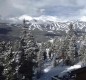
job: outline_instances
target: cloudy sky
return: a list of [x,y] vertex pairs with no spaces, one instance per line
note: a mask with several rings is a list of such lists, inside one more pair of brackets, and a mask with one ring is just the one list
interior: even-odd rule
[[57,16],[58,18],[71,19],[86,19],[86,0],[0,0],[0,15],[4,17],[16,17],[24,15],[35,16],[35,17],[38,16],[44,15],[53,16]]

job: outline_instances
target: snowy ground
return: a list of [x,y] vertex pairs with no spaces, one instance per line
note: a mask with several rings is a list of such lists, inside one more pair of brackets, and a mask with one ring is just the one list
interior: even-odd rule
[[[60,76],[63,75],[68,71],[72,71],[70,70],[81,68],[81,62],[77,63],[76,65],[70,66],[62,66],[61,64],[56,67],[53,67],[50,62],[47,62],[45,65],[47,66],[45,67],[43,75],[41,75],[40,79],[37,80],[51,80],[51,77],[58,75]],[[61,74],[62,75],[60,75],[60,74]]]
[[47,70],[43,72],[45,72],[41,77],[41,78],[37,80],[51,80],[51,77],[59,74],[67,68],[69,66],[58,66],[54,68],[53,68],[50,66],[49,66],[45,69]]

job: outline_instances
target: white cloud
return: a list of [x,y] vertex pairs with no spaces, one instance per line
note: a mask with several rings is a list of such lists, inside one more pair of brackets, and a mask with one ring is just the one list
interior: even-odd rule
[[20,20],[24,20],[22,19],[28,20],[32,20],[33,18],[32,17],[27,15],[22,15],[24,16],[20,16],[19,19]]
[[[10,16],[10,17],[17,16],[25,15],[26,14],[30,16],[37,16],[46,15],[51,16],[51,12],[53,15],[54,16],[58,16],[56,17],[60,18],[58,15],[59,13],[61,16],[62,19],[62,17],[66,19],[71,19],[69,20],[73,19],[77,19],[82,16],[85,16],[86,14],[86,0],[0,0],[0,15],[7,17]],[[60,10],[60,7],[64,7],[62,8]],[[70,9],[67,9],[68,8]]]
[[86,16],[83,16],[78,20],[82,21],[86,21]]

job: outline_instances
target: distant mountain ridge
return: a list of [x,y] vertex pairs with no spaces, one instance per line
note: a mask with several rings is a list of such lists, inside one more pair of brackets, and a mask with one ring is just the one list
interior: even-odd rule
[[8,18],[5,19],[1,17],[0,18],[0,22],[6,22],[10,24],[8,25],[14,26],[12,25],[17,26],[23,26],[23,21],[24,19],[29,21],[26,23],[26,26],[30,29],[28,30],[33,30],[37,29],[41,31],[53,32],[56,31],[60,30],[63,31],[68,31],[68,25],[71,23],[73,23],[74,29],[80,31],[78,30],[82,31],[86,31],[86,22],[80,21],[65,21],[64,19],[64,21],[60,19],[55,16],[45,16],[43,15],[39,17],[33,17],[26,15],[25,15],[18,17],[10,18],[6,19]]

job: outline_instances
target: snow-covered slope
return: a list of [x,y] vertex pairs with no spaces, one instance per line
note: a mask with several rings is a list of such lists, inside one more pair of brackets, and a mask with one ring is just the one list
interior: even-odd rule
[[[60,22],[48,21],[37,20],[33,19],[34,20],[30,20],[27,24],[27,27],[31,30],[38,29],[42,31],[45,31],[52,32],[60,30],[63,31],[68,31],[69,27],[68,26],[71,22]],[[76,21],[77,22],[72,22],[73,24],[74,25],[74,29],[77,31],[86,31],[86,22]]]
[[38,29],[44,31],[49,31],[47,32],[51,31],[49,32],[54,31],[60,30],[64,31],[68,31],[68,25],[71,23],[73,23],[75,29],[79,31],[79,30],[86,31],[86,22],[80,21],[70,21],[59,19],[58,17],[54,16],[45,16],[43,15],[39,17],[33,17],[25,15],[21,16],[18,18],[18,19],[22,21],[24,19],[28,20],[29,22],[28,21],[27,25],[31,31],[32,30],[33,30],[37,28]]
[[80,21],[70,21],[62,20],[58,18],[55,16],[43,16],[43,15],[39,17],[33,17],[26,15],[22,15],[24,16],[10,18],[9,17],[8,22],[12,23],[12,22],[16,24],[19,23],[23,24],[22,23],[23,19],[27,20],[28,22],[27,21],[27,26],[30,30],[34,30],[37,29],[43,31],[53,32],[59,30],[64,31],[68,31],[68,25],[71,23],[73,23],[75,29],[79,31],[81,30],[82,31],[86,31],[86,22]]

